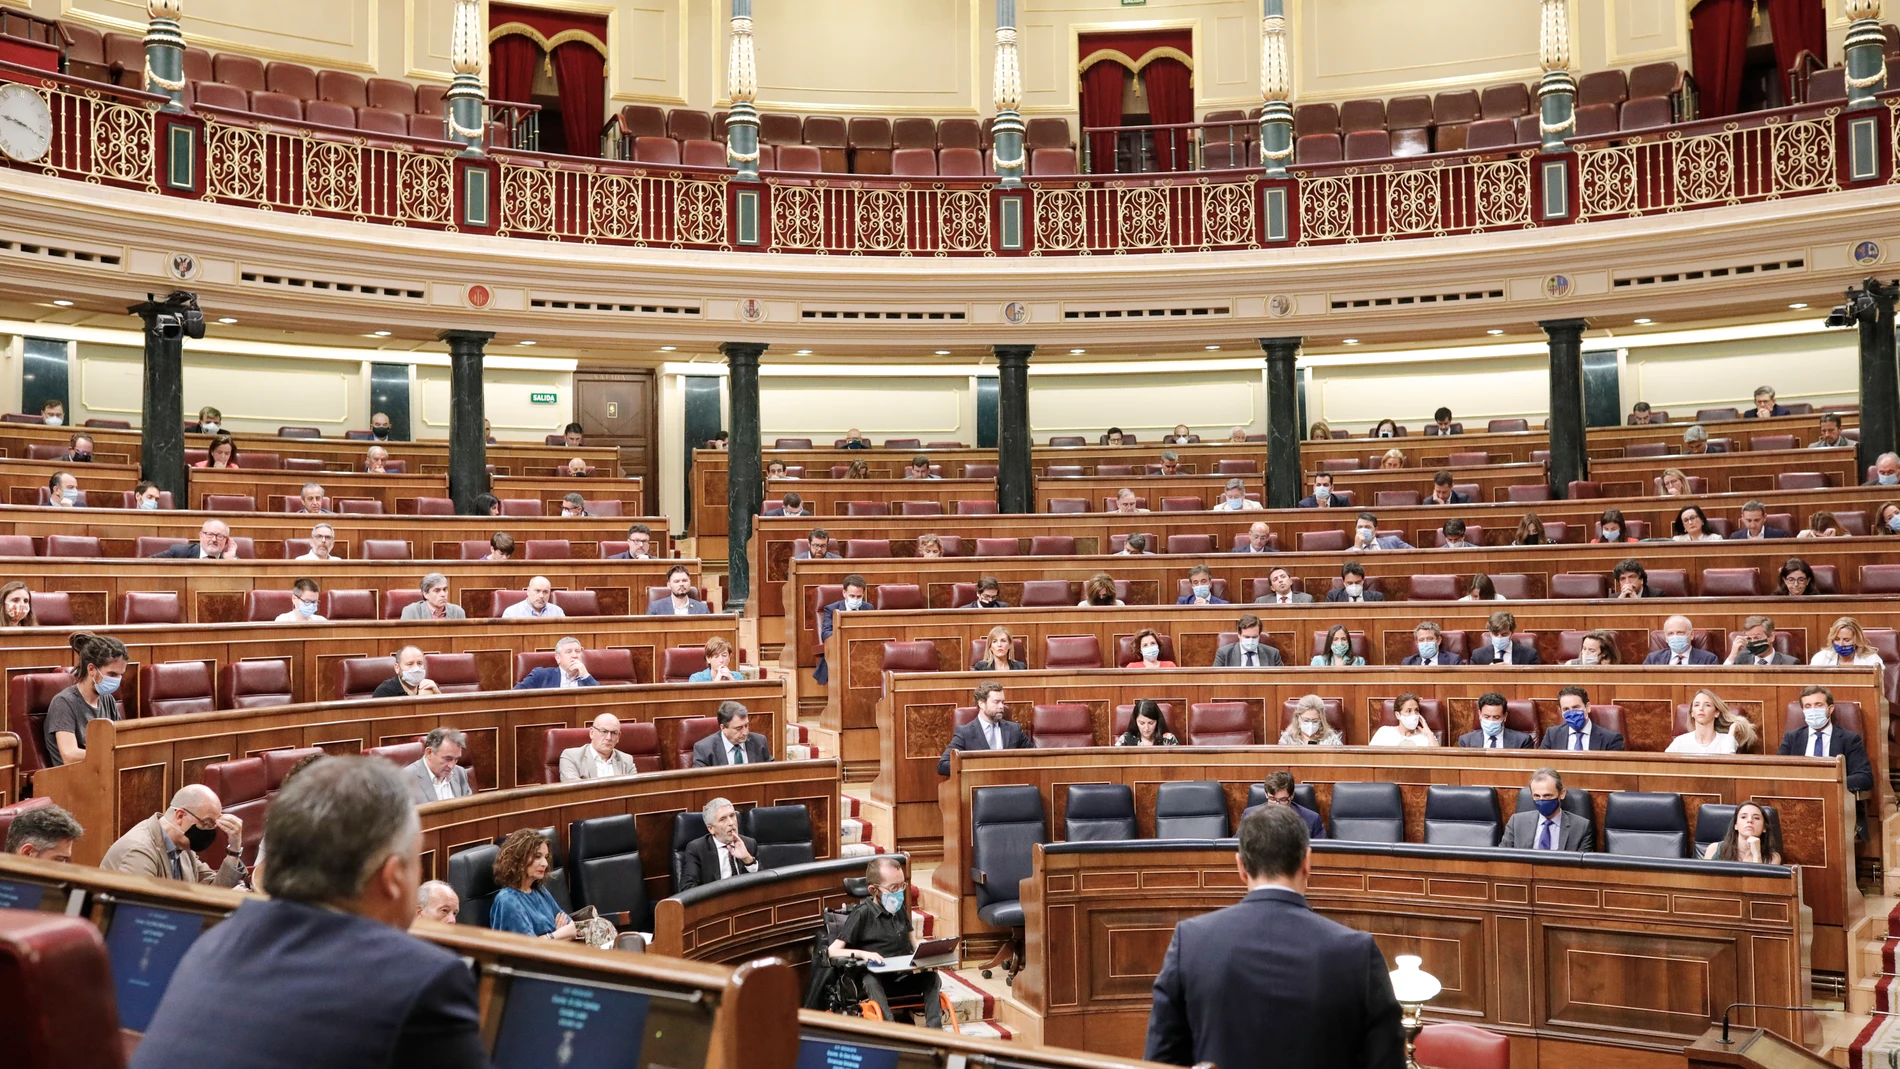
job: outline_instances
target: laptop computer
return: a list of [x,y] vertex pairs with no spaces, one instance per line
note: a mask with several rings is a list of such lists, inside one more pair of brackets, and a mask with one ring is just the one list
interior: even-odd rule
[[868,965],[868,971],[879,974],[914,971],[925,969],[954,966],[958,960],[959,937],[948,937],[928,940],[918,945],[912,954],[887,957],[882,964]]

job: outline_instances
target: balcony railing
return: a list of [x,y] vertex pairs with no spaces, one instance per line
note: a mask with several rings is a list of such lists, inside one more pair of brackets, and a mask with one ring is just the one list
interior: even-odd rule
[[[41,160],[7,165],[59,178],[373,224],[497,234],[518,238],[706,250],[854,256],[1067,256],[1215,251],[1466,235],[1716,207],[1900,183],[1900,92],[1882,96],[1878,107],[1848,112],[1840,104],[1812,105],[1576,140],[1555,154],[1536,146],[1295,167],[1283,178],[1260,170],[1250,121],[1084,131],[1084,145],[1134,137],[1146,145],[1181,145],[1188,170],[1161,173],[1032,177],[1018,190],[986,178],[767,173],[761,183],[737,183],[733,171],[551,155],[497,146],[475,156],[456,143],[330,128],[211,108],[166,113],[162,96],[0,62],[0,81],[27,85],[45,101],[52,117],[52,146]],[[491,128],[515,144],[532,141],[533,109],[491,108]]]

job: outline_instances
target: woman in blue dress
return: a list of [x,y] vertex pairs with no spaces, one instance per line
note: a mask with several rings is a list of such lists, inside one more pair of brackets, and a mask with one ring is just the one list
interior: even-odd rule
[[577,936],[577,927],[559,908],[544,882],[551,865],[549,844],[539,832],[521,828],[505,838],[493,866],[494,879],[499,888],[490,910],[490,929],[558,940],[574,940]]

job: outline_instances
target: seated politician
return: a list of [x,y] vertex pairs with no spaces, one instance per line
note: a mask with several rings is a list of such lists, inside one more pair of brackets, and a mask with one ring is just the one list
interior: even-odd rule
[[970,670],[983,672],[1027,670],[1026,662],[1013,659],[1015,639],[1007,627],[998,626],[991,629],[987,637],[987,653],[985,658],[974,663]]
[[1139,699],[1134,704],[1126,731],[1115,739],[1113,745],[1120,746],[1146,747],[1179,745],[1180,740],[1168,730],[1165,712],[1157,701],[1150,699]]
[[695,615],[710,614],[711,610],[707,603],[692,596],[692,583],[690,571],[683,565],[674,565],[669,570],[665,579],[670,594],[652,602],[647,611],[647,615]]
[[1258,615],[1244,612],[1236,622],[1237,641],[1218,646],[1214,660],[1214,667],[1248,668],[1259,667],[1279,667],[1285,664],[1278,648],[1262,641],[1262,623]]
[[635,523],[627,531],[627,549],[623,552],[612,555],[606,559],[651,559],[652,539],[651,529],[647,525]]
[[1333,490],[1334,477],[1331,473],[1322,471],[1313,476],[1313,492],[1298,502],[1297,507],[1306,508],[1344,506],[1347,502],[1335,498]]
[[1344,737],[1332,725],[1325,715],[1325,702],[1318,694],[1306,694],[1295,702],[1295,715],[1277,740],[1277,745],[1302,745],[1345,746]]
[[1292,808],[1307,825],[1310,839],[1322,839],[1328,837],[1324,824],[1317,813],[1295,802],[1293,795],[1296,784],[1293,774],[1285,770],[1275,770],[1264,777],[1262,784],[1266,799],[1262,804],[1247,808],[1242,815],[1242,821],[1265,806],[1279,806]]
[[537,667],[515,685],[514,689],[561,689],[598,686],[598,682],[586,669],[583,644],[577,637],[567,636],[557,642],[554,650],[555,666]]
[[1499,846],[1503,848],[1575,852],[1594,852],[1593,829],[1588,821],[1562,808],[1565,791],[1560,775],[1554,768],[1544,767],[1533,772],[1529,784],[1534,810],[1514,814],[1507,822]]
[[1515,642],[1516,621],[1514,614],[1506,610],[1497,610],[1487,620],[1488,643],[1471,653],[1468,663],[1474,665],[1536,665],[1540,663],[1539,655],[1532,644]]
[[1834,702],[1831,691],[1822,686],[1810,685],[1801,690],[1800,701],[1806,726],[1786,732],[1777,751],[1781,756],[1800,756],[1841,759],[1845,765],[1845,786],[1850,793],[1872,790],[1873,775],[1862,738],[1857,734],[1833,724]]
[[74,844],[84,835],[84,829],[68,811],[54,803],[21,811],[10,823],[0,853],[71,864],[74,858]]
[[1227,600],[1214,595],[1212,584],[1212,571],[1205,565],[1196,564],[1190,569],[1188,577],[1190,593],[1178,598],[1177,605],[1221,605],[1228,604]]
[[419,647],[409,645],[400,648],[395,656],[396,674],[379,684],[372,693],[372,697],[379,698],[441,696],[441,690],[435,682],[427,677],[424,654]]
[[1311,604],[1314,600],[1312,595],[1303,591],[1295,590],[1292,576],[1288,569],[1277,566],[1270,570],[1268,577],[1270,592],[1255,599],[1254,604]]
[[740,678],[731,668],[732,648],[731,644],[721,637],[713,636],[705,642],[703,649],[707,667],[690,674],[687,682],[719,682],[730,681]]
[[[177,790],[167,808],[136,824],[108,848],[99,866],[103,869],[127,874],[231,888],[243,883],[247,873],[240,857],[244,822],[234,814],[224,813],[218,794],[202,784],[191,784]],[[212,846],[221,831],[227,836],[227,854],[217,870],[201,861],[198,852]]]
[[[849,958],[873,964],[913,952],[918,938],[912,926],[907,881],[902,863],[892,856],[873,857],[867,864],[866,879],[871,895],[851,910],[839,937],[828,945],[828,955],[834,959]],[[891,995],[922,998],[926,1028],[939,1029],[943,1026],[940,978],[934,969],[923,969],[884,975],[866,972],[860,980],[864,993],[877,1003],[885,1020],[895,1020],[889,1001]]]
[[990,609],[1006,608],[1010,606],[1000,598],[1000,583],[994,576],[981,576],[975,586],[976,599],[966,607],[980,609]]
[[1564,722],[1550,727],[1546,732],[1539,748],[1546,750],[1625,750],[1625,740],[1621,734],[1594,724],[1588,717],[1589,696],[1584,688],[1575,685],[1562,688],[1558,693],[1558,702]]
[[1341,585],[1329,591],[1325,597],[1325,601],[1334,603],[1355,602],[1380,602],[1385,600],[1384,594],[1378,591],[1368,589],[1366,583],[1366,574],[1362,565],[1356,561],[1348,560],[1341,566]]
[[1772,816],[1762,804],[1751,800],[1738,805],[1729,828],[1721,840],[1709,844],[1702,855],[1705,859],[1776,865],[1783,864],[1782,836],[1778,814]]
[[[424,574],[419,585],[423,600],[411,603],[404,608],[400,618],[405,621],[466,619],[466,614],[462,607],[449,601],[449,583],[446,576],[438,571]],[[508,537],[503,534],[495,537]]]
[[548,577],[538,575],[531,578],[525,589],[526,599],[509,604],[500,615],[504,619],[552,619],[565,617],[565,611],[553,601],[553,587]]
[[1649,665],[1692,666],[1714,665],[1720,663],[1720,658],[1710,651],[1695,648],[1691,645],[1694,629],[1693,622],[1685,615],[1675,614],[1665,619],[1662,631],[1667,648],[1650,653],[1642,663]]
[[937,768],[939,776],[949,776],[951,769],[952,754],[957,751],[972,751],[1034,748],[1019,724],[1006,718],[1007,711],[1003,683],[987,680],[977,685],[974,695],[977,717],[957,729],[941,757]]
[[552,865],[550,844],[540,831],[519,828],[505,838],[493,863],[493,877],[498,890],[490,906],[489,925],[492,930],[562,941],[579,939],[579,928],[559,907],[544,881]]
[[812,677],[819,685],[828,686],[829,672],[827,658],[821,647],[830,637],[834,627],[834,618],[838,612],[868,611],[872,608],[866,598],[867,584],[862,576],[854,573],[844,577],[841,586],[842,596],[839,600],[820,607],[818,614],[818,627],[820,647]]
[[238,558],[237,544],[230,534],[229,526],[222,520],[208,519],[203,522],[198,540],[173,546],[151,555],[156,558],[183,559],[218,559],[233,560]]
[[466,797],[474,793],[467,769],[459,764],[467,745],[466,735],[456,728],[436,727],[425,736],[422,756],[402,769],[404,777],[408,780],[417,804]]
[[459,916],[460,906],[459,897],[450,885],[441,880],[430,880],[420,885],[417,890],[416,901],[416,919],[432,921],[445,924],[456,924]]
[[1493,749],[1535,749],[1536,739],[1529,733],[1515,730],[1506,725],[1507,702],[1503,695],[1495,692],[1486,692],[1477,699],[1479,728],[1461,735],[1457,742],[1457,747]]
[[1454,652],[1443,648],[1442,633],[1439,625],[1431,621],[1422,621],[1414,628],[1415,653],[1403,659],[1402,665],[1427,667],[1440,665],[1453,666],[1464,664],[1462,658]]
[[254,1069],[261,1066],[337,1069],[382,1066],[428,1069],[488,1065],[473,974],[455,952],[406,934],[416,911],[420,834],[408,787],[396,767],[378,757],[335,757],[313,764],[272,798],[263,845],[272,860],[262,880],[269,897],[247,897],[227,919],[208,928],[187,950],[130,1062],[133,1069]]
[[720,703],[716,710],[719,731],[694,743],[692,764],[694,768],[767,763],[773,760],[764,734],[749,731],[749,712],[743,704],[729,700]]
[[738,820],[735,807],[726,798],[713,798],[701,810],[708,834],[689,843],[683,851],[680,882],[676,892],[759,870],[756,840],[739,834],[737,826]]
[[590,740],[589,744],[562,751],[559,760],[560,781],[564,782],[632,775],[636,770],[633,757],[616,749],[622,730],[619,719],[611,713],[600,713],[590,725]]

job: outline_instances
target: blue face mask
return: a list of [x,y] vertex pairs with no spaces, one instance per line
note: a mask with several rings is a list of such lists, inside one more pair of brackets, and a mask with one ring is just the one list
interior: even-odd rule
[[1828,709],[1823,708],[1804,709],[1804,720],[1810,729],[1817,732],[1825,728],[1829,721]]
[[317,602],[299,600],[296,606],[296,610],[302,617],[311,617],[316,614],[317,606]]
[[1558,810],[1561,804],[1559,799],[1539,799],[1533,801],[1537,811],[1542,817],[1548,818],[1553,816]]
[[102,675],[95,684],[97,692],[103,696],[109,696],[116,692],[122,681],[122,677]]
[[62,500],[69,506],[77,503],[79,495],[77,489],[62,491],[61,496]]
[[1900,513],[1897,513],[1886,522],[1890,529],[1896,532],[1900,532]]
[[1481,719],[1481,728],[1484,735],[1489,739],[1501,735],[1504,725],[1502,720]]
[[1211,585],[1207,584],[1197,584],[1192,587],[1193,596],[1198,599],[1209,599],[1211,596]]
[[1511,644],[1511,638],[1507,635],[1493,635],[1491,641],[1494,650],[1501,654],[1509,648]]
[[1434,641],[1426,641],[1418,643],[1418,651],[1420,656],[1425,659],[1430,659],[1435,658],[1438,652],[1438,644]]
[[140,498],[137,503],[137,510],[158,510],[160,502],[157,499],[145,498]]
[[1582,730],[1586,723],[1586,712],[1581,709],[1570,709],[1564,711],[1563,715],[1566,726],[1572,730]]
[[1690,642],[1690,636],[1682,634],[1670,634],[1666,639],[1669,649],[1676,654],[1681,654],[1689,648]]
[[1879,485],[1894,485],[1900,482],[1900,474],[1880,474],[1877,476]]
[[881,904],[888,913],[895,915],[901,912],[905,905],[906,895],[903,890],[896,890],[883,892],[880,897]]
[[1832,647],[1839,657],[1844,658],[1850,658],[1854,656],[1856,652],[1856,647],[1851,644],[1845,644],[1835,643]]

